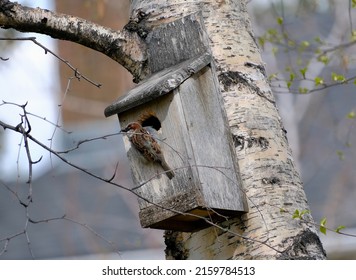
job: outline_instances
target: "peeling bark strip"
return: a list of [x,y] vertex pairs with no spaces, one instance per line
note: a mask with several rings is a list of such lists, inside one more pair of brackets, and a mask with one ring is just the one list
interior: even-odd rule
[[[309,209],[299,175],[295,167],[285,134],[264,69],[259,50],[253,36],[246,7],[246,1],[230,1],[202,0],[192,1],[170,0],[132,0],[132,20],[137,19],[139,12],[148,15],[145,19],[146,27],[153,28],[161,24],[173,21],[187,15],[198,12],[202,13],[218,75],[225,108],[233,137],[244,187],[248,200],[250,212],[239,219],[231,219],[222,224],[229,232],[212,228],[203,230],[192,234],[172,232],[166,232],[165,236],[167,243],[166,255],[168,259],[232,259],[276,259],[284,255],[284,258],[295,258],[307,256],[312,259],[324,259],[325,255],[322,246],[318,241],[312,217],[307,213],[303,222],[292,219],[292,213],[297,209]],[[307,250],[294,250],[295,254],[285,254],[292,244],[297,244],[307,231],[313,235],[315,246],[303,246]],[[285,211],[281,212],[282,207]]]
[[[320,248],[322,249],[320,259],[324,259],[326,257],[326,253],[322,246],[319,237],[314,233],[309,230],[305,230],[307,231],[302,232],[293,238],[293,242],[278,259],[285,260],[285,259],[304,260],[309,260],[314,259],[315,254],[320,254]],[[286,243],[290,243],[287,240]]]
[[178,232],[174,231],[166,231],[164,235],[165,239],[165,243],[166,247],[165,252],[167,256],[171,256],[171,257],[167,259],[181,260],[185,260],[189,258],[189,254],[188,250],[184,248],[184,244],[182,241],[181,237]]
[[269,145],[269,141],[264,137],[260,136],[261,137],[249,137],[239,136],[233,135],[233,139],[235,147],[235,148],[239,148],[241,150],[245,148],[245,143],[247,143],[246,147],[249,148],[256,146],[261,148],[261,150],[265,150],[268,149]]
[[223,86],[225,91],[228,91],[231,87],[240,83],[243,83],[248,85],[248,82],[244,79],[242,78],[240,73],[232,71],[226,71],[228,72],[223,72],[219,75],[219,79]]
[[[276,102],[267,96],[271,93],[267,95],[265,91],[264,93],[259,87],[254,84],[254,80],[244,74],[237,71],[226,71],[228,72],[223,72],[219,75],[219,79],[221,83],[224,87],[224,91],[229,91],[231,87],[232,88],[235,87],[239,84],[243,84],[244,86],[248,87],[257,94],[263,98],[264,98],[273,104]],[[265,70],[260,67],[256,66],[255,68],[259,71],[265,75]],[[245,63],[245,66],[252,64],[250,63]]]
[[13,10],[14,4],[15,3],[13,3],[8,0],[0,0],[0,13],[2,13],[6,15],[7,17],[11,17],[11,14],[15,11]]
[[280,179],[277,177],[271,176],[273,177],[266,178],[262,178],[262,183],[265,184],[272,184],[270,185],[278,184],[280,183]]

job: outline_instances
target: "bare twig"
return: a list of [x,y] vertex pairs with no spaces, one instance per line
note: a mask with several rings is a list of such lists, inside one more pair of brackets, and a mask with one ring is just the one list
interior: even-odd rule
[[114,249],[115,253],[117,253],[119,256],[120,254],[120,253],[117,247],[117,244],[107,239],[102,235],[97,232],[89,226],[87,224],[79,222],[73,219],[67,217],[63,217],[63,220],[65,220],[78,225],[84,228],[93,234],[97,237],[104,241],[110,246]]
[[97,83],[93,81],[84,75],[81,74],[79,70],[70,64],[69,62],[53,52],[49,49],[40,43],[36,40],[36,37],[22,37],[18,38],[0,38],[0,42],[1,40],[16,41],[31,41],[35,44],[42,48],[45,52],[45,54],[49,53],[65,64],[72,70],[74,71],[74,76],[80,81],[81,77],[82,78],[91,84],[99,88],[102,86],[100,83]]
[[22,231],[11,235],[4,238],[0,238],[0,242],[5,242],[5,243],[2,250],[0,252],[0,256],[8,251],[7,250],[9,244],[11,240],[15,238],[24,234],[26,233],[23,231]]
[[26,209],[26,219],[24,233],[26,238],[27,244],[28,249],[30,254],[33,260],[34,258],[35,260],[35,256],[33,252],[31,243],[30,238],[28,232],[29,219],[29,215],[28,206]]
[[109,134],[102,136],[92,138],[81,140],[75,146],[71,148],[66,150],[56,152],[59,154],[66,154],[75,150],[79,149],[79,148],[82,144],[98,140],[105,140],[109,137],[116,136],[120,134],[121,133],[111,133],[113,134]]
[[120,253],[118,249],[117,244],[107,239],[102,235],[86,224],[84,223],[82,223],[71,218],[67,217],[67,215],[61,215],[63,216],[53,218],[38,220],[29,219],[29,222],[34,223],[32,224],[46,223],[54,221],[64,220],[69,222],[80,226],[84,228],[91,233],[102,240],[106,242],[109,246],[113,248],[116,253],[120,255]]

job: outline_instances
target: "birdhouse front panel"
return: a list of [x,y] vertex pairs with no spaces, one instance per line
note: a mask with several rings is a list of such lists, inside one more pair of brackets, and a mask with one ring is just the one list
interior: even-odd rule
[[184,185],[183,193],[188,192],[197,183],[191,183],[198,174],[193,175],[193,170],[189,161],[189,154],[191,151],[187,149],[185,141],[182,139],[184,124],[180,123],[179,113],[173,104],[174,94],[173,92],[155,100],[139,106],[132,110],[130,110],[119,115],[121,128],[126,127],[129,123],[138,121],[144,116],[150,115],[156,117],[161,127],[157,130],[151,126],[149,121],[144,127],[154,131],[154,137],[159,145],[166,162],[172,169],[175,175],[171,180],[166,176],[162,167],[157,163],[148,161],[142,156],[138,150],[134,148],[128,137],[124,137],[124,143],[129,159],[133,177],[136,192],[147,200],[139,199],[140,205],[140,210],[152,206],[152,203],[159,203],[182,193],[180,187]]

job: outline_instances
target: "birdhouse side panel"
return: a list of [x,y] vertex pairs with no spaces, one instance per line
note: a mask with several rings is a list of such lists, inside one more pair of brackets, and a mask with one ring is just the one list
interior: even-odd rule
[[229,129],[219,97],[220,92],[214,80],[213,71],[211,67],[206,67],[181,84],[179,88],[181,101],[184,111],[188,134],[191,143],[195,161],[199,174],[199,179],[201,183],[202,193],[207,208],[211,208],[241,211],[245,211],[244,197],[241,188],[241,184],[236,173],[238,172],[234,161],[234,157],[231,152]]

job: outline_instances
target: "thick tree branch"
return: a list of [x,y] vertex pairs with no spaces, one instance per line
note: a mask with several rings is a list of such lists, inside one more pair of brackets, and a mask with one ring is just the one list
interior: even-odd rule
[[22,32],[34,32],[48,35],[54,38],[71,41],[101,52],[119,63],[133,74],[135,81],[146,71],[145,67],[146,63],[146,47],[142,39],[135,32],[131,32],[125,29],[117,31],[74,16],[57,13],[48,10],[37,8],[31,8],[5,0],[0,0],[0,26],[5,29],[12,28]]

